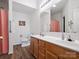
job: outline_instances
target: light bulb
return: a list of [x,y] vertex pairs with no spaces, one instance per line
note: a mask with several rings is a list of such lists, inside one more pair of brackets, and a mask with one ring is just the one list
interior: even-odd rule
[[56,7],[55,3],[53,6],[54,7]]

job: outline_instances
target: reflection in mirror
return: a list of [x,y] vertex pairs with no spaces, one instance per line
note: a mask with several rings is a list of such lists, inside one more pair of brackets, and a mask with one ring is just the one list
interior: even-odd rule
[[51,16],[50,27],[50,31],[53,32],[65,32],[65,19],[64,10],[66,3],[67,5],[67,0],[61,0],[61,1],[53,5],[50,10],[51,14],[50,18]]
[[[52,4],[50,2],[51,6],[50,7],[47,7],[47,9],[45,8],[45,10],[40,14],[40,18],[41,18],[41,32],[65,32],[65,15],[64,15],[64,12],[65,10],[64,10],[66,8],[65,6],[66,6],[67,3],[67,0],[57,0],[57,1],[53,0]],[[59,1],[57,2],[57,1]],[[42,8],[42,9],[44,9]],[[54,3],[53,3],[54,2]]]
[[[44,11],[40,14],[41,22],[41,32],[69,32],[67,33],[72,32],[76,32],[74,33],[79,32],[78,28],[79,30],[79,27],[76,27],[79,25],[78,21],[79,17],[79,0],[52,0],[54,1],[50,0],[53,2],[47,4],[49,5],[45,5],[45,8],[44,5],[41,9]],[[57,2],[58,1],[60,2]]]

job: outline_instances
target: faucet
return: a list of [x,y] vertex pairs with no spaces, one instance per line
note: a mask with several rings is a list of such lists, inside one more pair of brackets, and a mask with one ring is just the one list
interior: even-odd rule
[[42,36],[44,36],[44,34],[39,34]]
[[64,37],[64,32],[62,32],[62,40],[66,39]]
[[66,40],[69,41],[74,41],[71,39],[71,35],[70,34],[68,35],[63,33],[62,34],[62,40],[65,40],[65,34],[66,35],[67,35],[67,39]]
[[44,36],[44,34],[42,33],[40,33],[40,36]]
[[70,35],[68,35],[68,39],[66,40],[70,41],[74,41],[72,40]]

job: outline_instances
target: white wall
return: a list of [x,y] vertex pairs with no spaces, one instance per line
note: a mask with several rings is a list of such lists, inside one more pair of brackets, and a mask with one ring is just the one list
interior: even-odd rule
[[[78,12],[79,8],[79,0],[68,0],[68,2],[65,7],[63,11],[63,15],[65,16],[66,20],[66,27],[65,25],[66,29],[66,32],[69,32],[68,25],[68,21],[71,20],[74,22],[72,30],[76,29],[74,30],[78,30],[79,31],[78,27],[79,25],[77,25],[78,23],[79,19],[78,21],[79,15],[78,17],[79,13],[79,10]],[[74,40],[79,40],[79,35],[78,37],[79,33],[79,32],[75,33],[71,33],[71,38]],[[76,21],[77,23],[75,23]],[[72,31],[74,32],[76,31]],[[76,15],[77,15],[77,16],[76,17]],[[74,24],[75,24],[75,25],[74,26]],[[74,28],[75,29],[73,29],[73,28]]]
[[31,18],[30,23],[30,29],[31,33],[36,34],[40,34],[40,23],[41,25],[40,20],[40,16],[39,11],[35,11],[35,12],[30,14],[30,20]]
[[41,25],[40,23],[41,27],[41,32],[50,32],[50,10],[46,12],[44,12],[41,14],[40,15],[40,21]]
[[79,26],[78,28],[79,24],[79,8],[77,8],[73,10],[73,30],[71,31],[79,33]]
[[12,0],[14,1],[22,4],[28,6],[36,9],[37,7],[37,0]]
[[[12,36],[13,34],[9,32],[9,54],[13,53],[13,37]],[[12,0],[9,0],[9,21],[12,21]]]
[[[29,23],[30,20],[27,14],[22,13],[14,11],[13,12],[13,17],[12,24],[12,28],[13,38],[14,36],[13,41],[13,45],[20,44],[21,44],[23,40],[26,40],[27,42],[27,35],[30,31],[30,21]],[[19,26],[19,21],[25,21],[26,23],[26,25],[24,26]],[[24,35],[23,36],[21,39],[20,35]]]
[[71,16],[74,23],[73,25],[74,27],[73,26],[74,30],[72,31],[79,33],[79,26],[78,28],[79,24],[79,21],[78,23],[79,19],[79,0],[70,0],[71,6],[70,4],[71,8],[70,10],[71,10],[70,16]]
[[69,32],[68,25],[68,21],[71,20],[73,21],[74,19],[73,12],[74,10],[79,8],[79,0],[68,0],[68,2],[65,7],[63,11],[63,15],[65,16],[66,20],[66,27],[65,25],[66,29],[66,32]]
[[[9,1],[9,21],[11,21],[11,30],[13,31],[11,33],[9,32],[9,54],[12,54],[13,53],[13,45],[20,44],[21,43],[21,39],[24,41],[27,40],[27,36],[28,36],[29,32],[37,33],[37,34],[40,33],[40,18],[39,18],[39,14],[38,11],[35,12],[30,14],[30,15],[25,13],[22,13],[18,11],[18,12],[15,11],[12,9],[12,0]],[[36,5],[37,0],[27,0],[25,1],[25,0],[16,0],[16,2],[18,2],[18,3],[24,3],[25,5],[28,5],[29,7],[36,8],[37,6]],[[19,20],[23,20],[26,21],[26,26],[25,27],[20,27],[18,26],[18,22]],[[23,38],[20,38],[20,34],[22,34],[23,35]],[[31,23],[32,26],[30,27],[30,23]],[[30,28],[31,28],[31,31],[30,31]],[[10,26],[10,23],[9,26]],[[31,22],[30,22],[31,21]],[[10,29],[10,28],[9,28]]]

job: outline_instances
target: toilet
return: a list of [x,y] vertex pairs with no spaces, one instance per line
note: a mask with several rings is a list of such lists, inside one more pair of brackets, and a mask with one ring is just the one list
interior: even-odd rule
[[30,35],[23,36],[25,35],[21,34],[20,37],[21,43],[21,47],[25,47],[30,45]]
[[21,42],[21,47],[25,47],[30,45],[30,41],[27,39],[23,40]]

